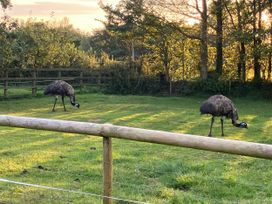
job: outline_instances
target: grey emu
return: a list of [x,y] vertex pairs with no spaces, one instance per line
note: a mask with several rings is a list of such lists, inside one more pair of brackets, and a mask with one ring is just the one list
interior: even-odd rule
[[243,128],[247,128],[247,124],[245,122],[237,123],[238,118],[238,114],[236,109],[232,101],[228,98],[222,95],[216,95],[212,96],[202,103],[200,110],[201,114],[210,114],[212,115],[210,128],[209,135],[207,136],[212,136],[212,128],[214,121],[214,117],[216,116],[221,117],[221,126],[222,136],[224,136],[223,125],[225,117],[230,119],[232,120],[232,124],[236,127]]
[[62,97],[62,102],[64,109],[65,112],[66,110],[66,108],[64,102],[64,97],[67,96],[70,98],[70,103],[75,107],[79,108],[81,104],[75,103],[75,93],[74,89],[71,85],[64,81],[60,80],[56,80],[48,85],[45,90],[44,93],[44,95],[48,95],[55,96],[55,101],[52,111],[55,111],[55,106],[59,95],[60,96]]

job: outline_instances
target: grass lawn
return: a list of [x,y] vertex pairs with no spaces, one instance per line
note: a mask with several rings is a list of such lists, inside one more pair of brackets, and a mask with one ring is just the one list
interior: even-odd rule
[[[117,139],[113,139],[113,159],[114,175],[113,196],[115,197],[153,203],[272,203],[272,162],[268,160],[182,148]],[[86,135],[81,135],[15,128],[0,127],[0,177],[12,180],[81,191],[102,194],[102,138]],[[68,112],[64,112],[60,102],[56,106],[56,112],[52,113],[53,97],[42,97],[2,100],[0,102],[0,114],[70,120],[90,122],[105,123],[150,129],[201,135],[207,135],[209,130],[210,116],[200,116],[199,107],[205,97],[161,97],[139,96],[123,96],[96,94],[79,94],[77,98],[81,105],[80,109],[75,109],[68,104],[68,99],[66,99]],[[225,127],[225,138],[266,143],[272,144],[272,102],[260,100],[241,98],[233,98],[241,120],[248,123],[249,129],[239,129],[232,126],[230,120],[226,120]],[[93,196],[74,194],[4,183],[0,182],[0,203],[102,203],[101,199]],[[218,117],[214,125],[213,133],[215,137],[220,137],[220,121]],[[123,201],[116,201],[113,203],[127,203]]]

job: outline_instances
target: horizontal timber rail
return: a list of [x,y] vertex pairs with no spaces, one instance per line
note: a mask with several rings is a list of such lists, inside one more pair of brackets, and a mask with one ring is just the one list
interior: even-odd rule
[[100,124],[84,122],[80,122],[60,120],[47,119],[24,117],[8,116],[2,115],[0,118],[0,125],[25,128],[63,132],[74,133],[116,138],[139,141],[153,143],[161,144],[184,147],[219,152],[241,155],[261,158],[268,159],[272,159],[272,145],[249,142],[223,139],[192,135],[188,134],[173,133],[164,131],[159,131],[136,128],[106,124]]
[[[40,80],[57,80],[60,78],[56,77],[24,77],[26,78],[22,77],[15,77],[11,78],[0,78],[0,81],[13,81],[11,82],[18,81],[25,81]],[[63,77],[60,79],[65,80],[73,80],[81,77]]]
[[60,80],[71,81],[72,85],[79,87],[82,92],[84,85],[88,84],[89,85],[96,85],[100,88],[106,84],[113,78],[108,74],[111,73],[110,69],[103,67],[105,68],[100,67],[100,69],[82,68],[58,68],[46,69],[42,68],[32,69],[20,69],[16,68],[8,69],[0,69],[0,81],[3,86],[3,94],[4,98],[8,98],[8,91],[12,85],[20,85],[28,83],[32,83],[32,96],[36,96],[38,88],[37,83],[45,82],[48,83],[55,80]]

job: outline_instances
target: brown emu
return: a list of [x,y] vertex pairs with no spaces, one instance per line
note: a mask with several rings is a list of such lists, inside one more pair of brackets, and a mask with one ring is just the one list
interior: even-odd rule
[[48,95],[55,96],[55,100],[54,105],[52,109],[52,111],[55,111],[55,106],[59,95],[60,96],[62,97],[62,102],[64,109],[65,112],[66,110],[66,108],[64,102],[64,97],[66,96],[70,98],[70,103],[75,107],[79,108],[80,106],[80,104],[76,103],[75,100],[75,93],[74,89],[71,85],[64,81],[60,80],[56,80],[48,85],[45,90],[44,93],[44,95]]
[[216,116],[221,117],[221,126],[222,136],[224,136],[223,125],[225,117],[230,119],[232,120],[232,124],[236,127],[243,128],[247,128],[247,124],[245,122],[237,123],[238,118],[238,114],[236,109],[232,101],[228,98],[222,95],[216,95],[212,96],[202,103],[200,110],[201,114],[210,114],[212,115],[210,128],[209,135],[207,136],[212,136],[212,128],[214,121],[214,117]]

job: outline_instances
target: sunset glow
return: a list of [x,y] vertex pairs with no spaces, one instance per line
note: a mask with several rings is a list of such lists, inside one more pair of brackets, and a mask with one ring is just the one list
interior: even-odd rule
[[[90,32],[98,28],[102,28],[102,23],[96,19],[103,20],[104,18],[104,13],[102,9],[98,6],[99,0],[80,0],[76,1],[64,0],[54,0],[56,1],[48,0],[11,0],[12,4],[11,8],[4,11],[10,16],[16,18],[25,20],[31,17],[40,20],[40,19],[49,20],[60,20],[65,17],[69,18],[71,24],[76,28],[78,28],[86,32]],[[118,3],[118,0],[107,0],[102,3],[114,5]],[[0,16],[4,15],[3,11],[0,11]]]

